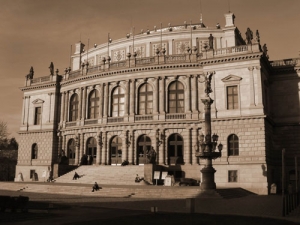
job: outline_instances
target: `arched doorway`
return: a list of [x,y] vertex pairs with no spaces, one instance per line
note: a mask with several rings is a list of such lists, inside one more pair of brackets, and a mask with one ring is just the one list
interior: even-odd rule
[[122,163],[122,139],[120,137],[116,136],[112,139],[110,146],[110,164],[113,165],[117,165]]
[[173,134],[169,137],[168,142],[168,164],[171,165],[181,164],[184,162],[183,159],[183,141],[182,137],[178,134]]
[[138,138],[137,147],[137,152],[136,163],[137,165],[141,164],[145,164],[147,161],[146,153],[151,149],[151,140],[147,135],[143,135]]
[[92,137],[87,140],[86,153],[88,159],[88,163],[89,165],[94,164],[96,163],[97,147],[97,143],[95,138]]
[[67,150],[67,156],[69,159],[69,164],[72,165],[75,163],[76,148],[76,144],[74,139],[73,138],[68,141]]

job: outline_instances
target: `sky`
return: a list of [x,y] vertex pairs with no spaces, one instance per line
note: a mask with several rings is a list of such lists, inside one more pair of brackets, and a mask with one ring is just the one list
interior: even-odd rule
[[125,37],[126,33],[130,33],[130,28],[134,26],[136,31],[151,29],[155,26],[159,27],[161,22],[165,27],[169,22],[173,25],[181,25],[185,21],[196,23],[200,22],[200,13],[206,26],[213,27],[219,22],[222,28],[225,24],[224,14],[230,11],[236,16],[235,23],[244,38],[248,27],[254,32],[259,29],[261,44],[267,44],[270,60],[299,57],[300,47],[300,31],[299,27],[300,21],[300,0],[171,0],[0,0],[0,53],[0,121],[6,121],[10,137],[14,137],[18,140],[18,131],[21,123],[22,101],[23,94],[19,87],[24,86],[25,77],[29,72],[31,65],[35,69],[34,78],[50,75],[48,67],[53,61],[55,70],[59,69],[61,75],[70,62],[71,47],[80,40],[87,45],[88,39],[91,47],[94,43],[101,44],[106,42],[108,33],[113,40]]

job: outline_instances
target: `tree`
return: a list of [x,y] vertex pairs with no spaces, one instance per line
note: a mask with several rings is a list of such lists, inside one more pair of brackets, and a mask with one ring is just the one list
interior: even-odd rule
[[18,144],[15,138],[13,137],[12,137],[9,142],[9,146],[8,146],[10,150],[18,150]]

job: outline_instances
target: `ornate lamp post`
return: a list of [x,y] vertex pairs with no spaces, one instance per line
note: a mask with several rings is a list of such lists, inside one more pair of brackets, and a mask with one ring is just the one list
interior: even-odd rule
[[[211,105],[213,102],[209,95],[212,91],[211,86],[211,81],[213,73],[209,73],[206,75],[200,75],[200,82],[205,82],[205,90],[206,96],[201,99],[205,107],[205,135],[201,133],[198,137],[198,147],[195,156],[206,160],[206,163],[204,167],[201,171],[202,175],[202,181],[200,187],[203,190],[207,190],[216,189],[216,185],[214,181],[214,174],[216,171],[212,165],[212,159],[215,159],[221,157],[221,152],[223,145],[220,143],[217,147],[218,137],[217,133],[212,135],[211,128]],[[218,152],[214,150],[218,147]]]

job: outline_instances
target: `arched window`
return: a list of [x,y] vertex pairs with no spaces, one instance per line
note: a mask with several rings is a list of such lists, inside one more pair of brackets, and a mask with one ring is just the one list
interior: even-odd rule
[[169,98],[168,111],[170,113],[184,113],[184,89],[182,83],[178,81],[174,81],[176,82],[171,83],[168,90],[168,100]]
[[124,102],[125,104],[125,92],[123,88],[119,87],[118,87],[114,89],[112,99],[112,117],[119,117],[124,116],[124,111],[125,107]]
[[173,134],[169,137],[168,142],[168,154],[169,164],[181,164],[184,162],[183,159],[183,141],[182,137],[178,134]]
[[37,159],[38,157],[38,146],[35,142],[32,146],[31,153],[31,159]]
[[138,107],[139,105],[139,109],[138,111],[139,115],[150,114],[154,113],[153,112],[153,91],[151,85],[147,84],[145,84],[141,86],[139,90],[139,102]]
[[237,135],[233,134],[231,134],[228,138],[228,156],[238,156],[239,154],[239,140]]
[[91,119],[98,118],[99,112],[99,92],[97,90],[93,90],[90,94],[89,96],[88,103],[88,119]]
[[76,148],[76,144],[74,139],[73,138],[68,141],[67,154],[68,159],[69,157],[69,162],[72,163],[72,160],[75,160]]
[[70,109],[69,113],[70,113],[69,117],[69,121],[76,121],[78,118],[78,104],[79,106],[78,96],[77,94],[73,94],[71,97],[70,102]]

